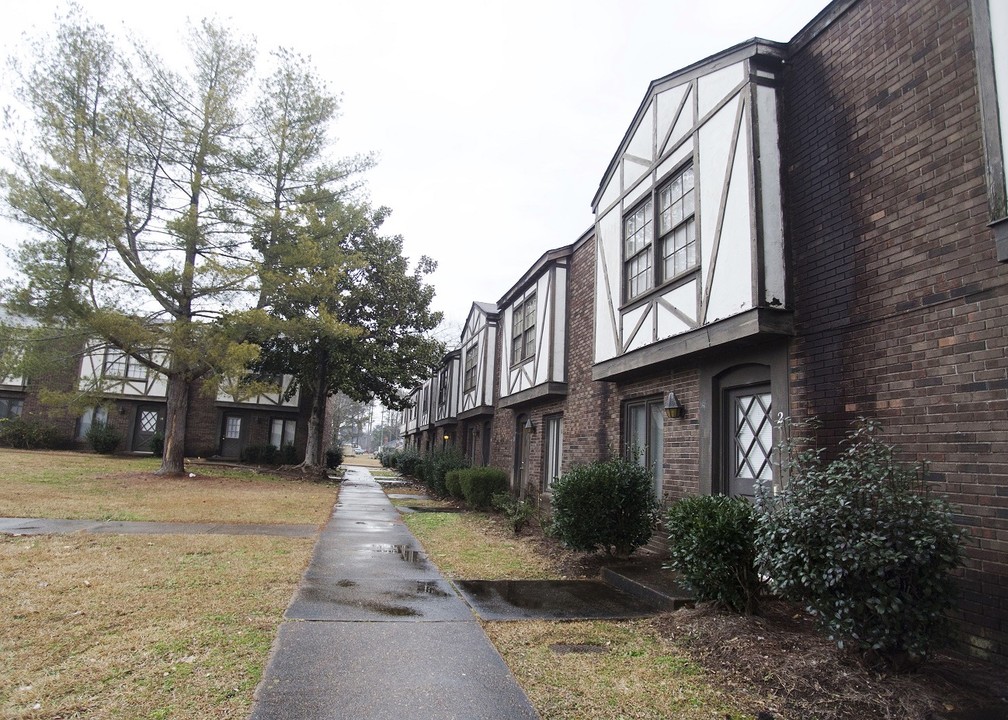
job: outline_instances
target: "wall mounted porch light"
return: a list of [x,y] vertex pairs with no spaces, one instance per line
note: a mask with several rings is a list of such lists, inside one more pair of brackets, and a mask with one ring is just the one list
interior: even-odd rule
[[670,419],[676,419],[684,417],[685,413],[685,409],[677,397],[671,390],[664,400],[664,408],[665,416]]
[[533,433],[535,430],[535,426],[529,417],[526,421],[524,425],[524,429],[526,432]]
[[445,434],[443,435],[443,439],[445,442],[449,441],[450,437],[449,434]]

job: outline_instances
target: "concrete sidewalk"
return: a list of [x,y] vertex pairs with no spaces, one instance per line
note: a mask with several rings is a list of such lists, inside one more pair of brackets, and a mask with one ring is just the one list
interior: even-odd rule
[[261,535],[300,538],[314,537],[319,531],[316,525],[231,524],[223,523],[198,523],[84,520],[37,518],[0,518],[0,534],[21,535],[68,534],[80,532],[102,534],[205,534],[228,535]]
[[349,467],[332,517],[322,532],[309,565],[282,623],[252,709],[252,720],[351,718],[383,720],[489,720],[534,719],[539,717],[464,602],[428,560],[367,468]]

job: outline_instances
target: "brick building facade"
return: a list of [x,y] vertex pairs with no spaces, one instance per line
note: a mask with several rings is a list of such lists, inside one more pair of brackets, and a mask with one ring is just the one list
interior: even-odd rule
[[[634,448],[655,474],[656,492],[665,500],[706,493],[751,495],[756,482],[782,483],[770,450],[779,439],[775,419],[817,417],[823,424],[818,444],[832,449],[858,416],[878,418],[907,461],[928,461],[934,487],[954,504],[957,521],[969,531],[960,610],[965,644],[979,656],[1008,658],[1008,216],[1005,169],[1008,164],[1008,6],[995,0],[835,0],[787,44],[752,39],[652,82],[591,201],[597,221],[575,244],[547,252],[496,304],[494,396],[481,418],[493,417],[489,463],[509,472],[515,493],[548,492],[551,471]],[[544,274],[552,264],[564,269],[563,302],[541,303]],[[422,448],[423,422],[406,425],[407,440]],[[514,345],[531,324],[536,330],[535,344],[517,352]],[[548,354],[563,373],[541,378],[538,370]],[[685,409],[682,418],[665,418],[662,408],[676,401]],[[547,342],[559,322],[564,337]]]

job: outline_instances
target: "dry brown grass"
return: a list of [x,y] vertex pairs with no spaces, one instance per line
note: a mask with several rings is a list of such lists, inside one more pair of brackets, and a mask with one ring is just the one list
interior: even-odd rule
[[190,466],[195,478],[163,478],[153,474],[160,461],[153,458],[124,458],[65,452],[47,452],[0,449],[0,516],[85,519],[194,522],[322,524],[330,512],[336,496],[336,487],[246,470],[241,470],[205,465]]
[[[580,720],[584,718],[621,720],[698,719],[748,719],[727,693],[717,689],[706,672],[657,634],[648,621],[606,622],[566,622],[525,621],[487,624],[484,628],[544,720]],[[593,652],[557,652],[552,646],[576,646]]]
[[431,513],[405,514],[402,519],[422,544],[428,555],[445,575],[459,579],[540,579],[560,577],[558,569],[550,559],[536,552],[532,545],[517,538],[505,528],[501,517],[483,513]]
[[74,536],[0,537],[0,601],[5,617],[0,630],[0,714],[7,718],[170,718],[246,717],[278,624],[308,558],[313,541],[261,537],[205,536]]

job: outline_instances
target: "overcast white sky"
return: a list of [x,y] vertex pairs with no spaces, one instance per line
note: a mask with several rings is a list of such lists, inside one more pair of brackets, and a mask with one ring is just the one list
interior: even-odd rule
[[[179,46],[186,21],[214,15],[257,39],[260,55],[281,44],[311,56],[332,89],[343,94],[343,114],[336,128],[339,154],[375,150],[380,164],[367,175],[371,200],[394,210],[384,229],[404,236],[407,256],[428,255],[438,261],[436,306],[458,332],[473,300],[496,302],[544,251],[574,242],[591,223],[590,200],[650,81],[754,36],[786,42],[826,5],[828,0],[511,0],[377,0],[255,3],[248,0],[176,0],[156,3],[112,0],[80,0],[89,15],[110,29],[142,37],[168,56]],[[0,46],[4,58],[15,48],[23,31],[48,27],[61,3],[48,0],[4,2]],[[18,227],[3,223],[1,243],[9,246],[16,238]]]

